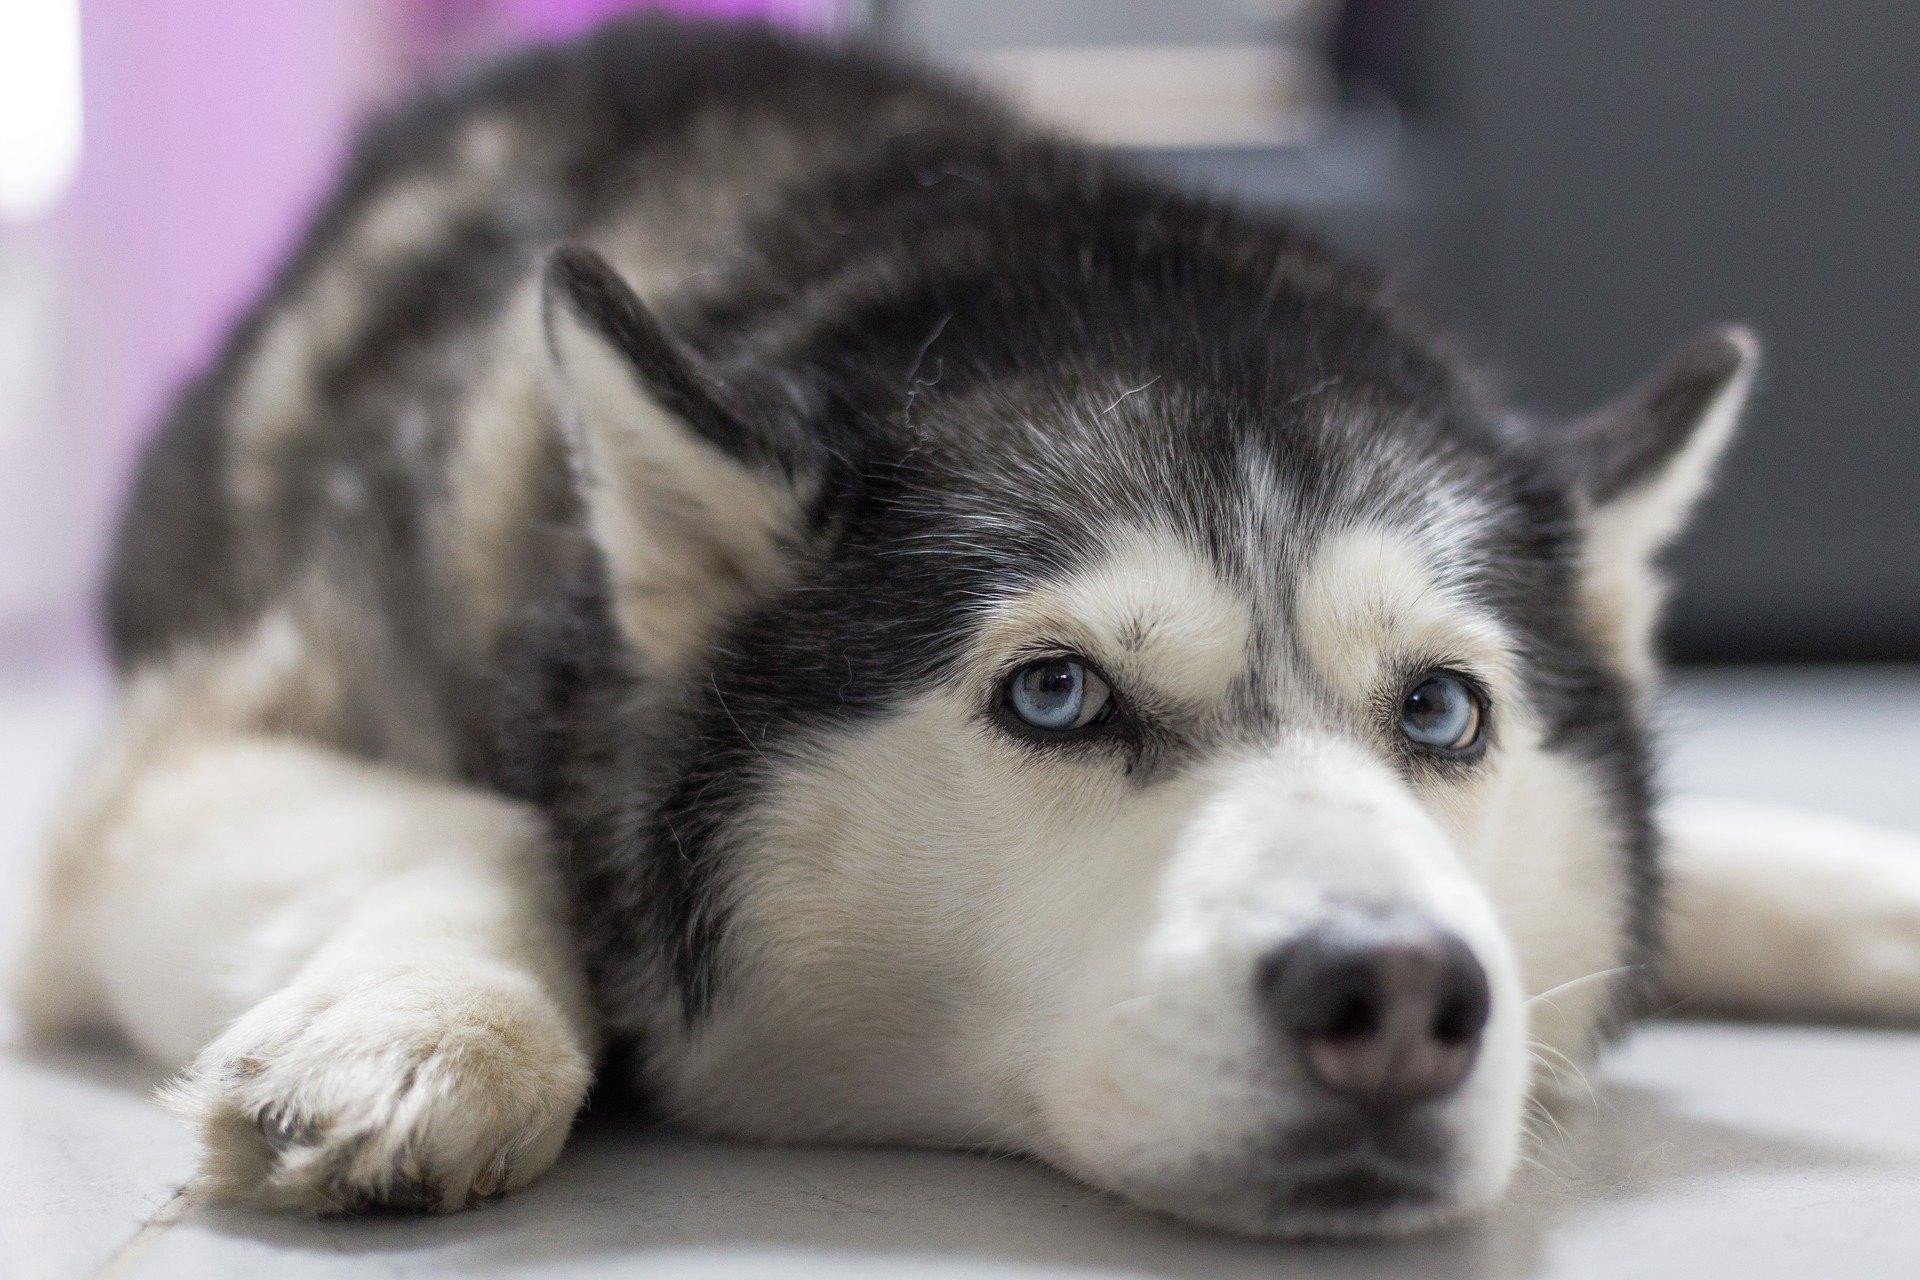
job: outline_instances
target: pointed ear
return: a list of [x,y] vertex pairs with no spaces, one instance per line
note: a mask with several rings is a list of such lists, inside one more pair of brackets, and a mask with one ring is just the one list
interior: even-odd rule
[[589,249],[565,246],[550,257],[544,276],[543,317],[558,401],[589,526],[605,567],[614,615],[630,644],[649,665],[677,667],[732,614],[783,579],[804,520],[806,482],[795,459],[744,414],[699,357],[670,335],[604,259]]
[[1681,531],[1709,484],[1714,467],[1731,438],[1758,367],[1758,341],[1745,327],[1725,326],[1696,334],[1673,352],[1658,371],[1613,403],[1577,422],[1561,442],[1573,467],[1574,486],[1585,507],[1586,585],[1590,604],[1617,651],[1636,668],[1650,667],[1651,639],[1665,588],[1655,565],[1658,554]]

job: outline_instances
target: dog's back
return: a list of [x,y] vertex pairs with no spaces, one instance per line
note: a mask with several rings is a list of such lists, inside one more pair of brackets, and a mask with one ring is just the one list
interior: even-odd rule
[[[182,393],[146,459],[120,530],[106,604],[116,661],[126,671],[239,640],[274,614],[300,630],[308,657],[351,693],[307,700],[299,715],[334,720],[331,736],[378,756],[429,718],[453,738],[476,727],[500,640],[528,599],[570,573],[580,552],[561,441],[544,375],[535,277],[544,251],[567,239],[594,242],[658,305],[697,307],[702,277],[747,274],[772,296],[805,288],[794,263],[740,260],[777,229],[782,204],[817,186],[845,190],[907,147],[934,163],[948,146],[974,152],[1018,133],[1002,112],[964,92],[876,59],[755,31],[636,21],[612,25],[583,42],[527,52],[379,118],[363,131],[344,179],[260,304],[238,327],[212,369]],[[404,706],[402,726],[374,713],[335,710],[344,704]]]

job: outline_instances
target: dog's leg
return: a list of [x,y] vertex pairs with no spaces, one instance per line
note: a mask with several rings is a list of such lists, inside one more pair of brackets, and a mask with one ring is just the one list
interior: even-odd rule
[[27,1006],[48,1021],[105,1019],[164,1065],[186,1068],[166,1096],[203,1134],[205,1183],[216,1195],[269,1207],[322,1213],[378,1204],[447,1210],[530,1181],[555,1159],[589,1081],[593,1028],[537,818],[527,808],[476,790],[357,760],[289,738],[236,735],[109,752],[58,840],[47,905],[26,959]]
[[1690,800],[1672,803],[1663,814],[1671,900],[1666,985],[1683,1006],[1770,1016],[1920,1021],[1920,836],[1807,812],[1742,802]]

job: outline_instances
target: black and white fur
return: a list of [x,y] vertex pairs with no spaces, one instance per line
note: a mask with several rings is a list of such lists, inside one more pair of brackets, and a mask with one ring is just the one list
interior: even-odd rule
[[[1697,810],[1657,819],[1647,730],[1660,553],[1703,488],[1754,376],[1754,340],[1735,328],[1696,337],[1642,388],[1581,423],[1534,423],[1506,409],[1380,284],[1283,220],[1170,190],[918,70],[760,35],[631,24],[520,57],[374,124],[303,246],[160,433],[127,511],[107,604],[121,707],[61,826],[19,989],[42,1025],[110,1024],[181,1075],[168,1097],[202,1131],[212,1192],[285,1210],[462,1204],[527,1183],[551,1164],[597,1069],[619,1073],[679,1122],[742,1138],[916,1143],[1022,1151],[1139,1203],[1244,1232],[1332,1235],[1406,1229],[1494,1201],[1520,1156],[1524,1109],[1665,984],[1690,1000],[1766,1012],[1920,1016],[1920,878],[1895,835]],[[1272,956],[1325,922],[1374,911],[1458,937],[1487,977],[1491,1013],[1458,1088],[1388,1120],[1324,1096],[1258,991]],[[1021,661],[1065,652],[1095,663],[1123,708],[1101,734],[1044,741],[1008,722],[1000,689]],[[1451,761],[1410,752],[1391,715],[1408,678],[1436,667],[1465,673],[1487,699],[1485,752]]]

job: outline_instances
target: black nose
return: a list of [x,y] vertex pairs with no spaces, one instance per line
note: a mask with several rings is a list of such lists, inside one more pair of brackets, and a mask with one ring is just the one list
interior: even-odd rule
[[1270,957],[1259,975],[1260,997],[1298,1052],[1309,1076],[1328,1089],[1371,1106],[1397,1106],[1439,1097],[1458,1087],[1472,1065],[1490,1013],[1490,990],[1484,969],[1461,939],[1422,919],[1404,914],[1366,914],[1353,912],[1317,925]]

